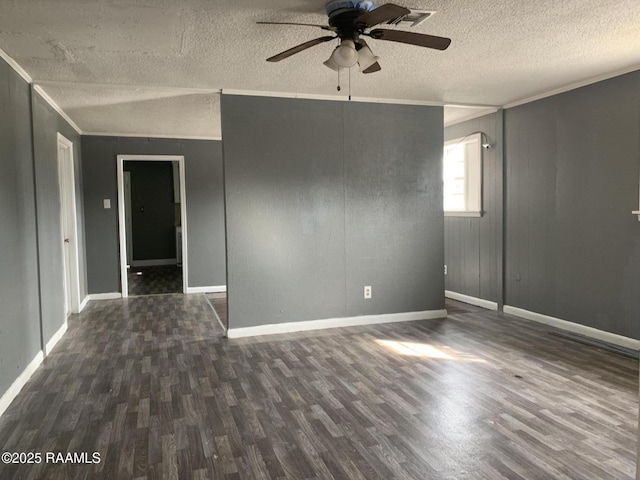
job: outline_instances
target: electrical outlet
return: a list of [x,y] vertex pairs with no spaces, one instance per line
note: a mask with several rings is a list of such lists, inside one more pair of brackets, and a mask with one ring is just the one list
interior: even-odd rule
[[447,265],[444,265],[444,275],[447,275]]
[[372,297],[372,287],[370,286],[365,286],[364,289],[364,298],[367,299],[371,299]]

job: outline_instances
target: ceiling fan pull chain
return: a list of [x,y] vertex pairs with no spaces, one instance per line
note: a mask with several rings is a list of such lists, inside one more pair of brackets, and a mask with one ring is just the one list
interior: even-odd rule
[[339,67],[337,71],[338,77],[338,82],[337,91],[339,92],[341,91],[340,80],[340,70]]
[[349,68],[349,82],[348,86],[349,90],[349,94],[348,98],[350,102],[351,100],[351,68]]

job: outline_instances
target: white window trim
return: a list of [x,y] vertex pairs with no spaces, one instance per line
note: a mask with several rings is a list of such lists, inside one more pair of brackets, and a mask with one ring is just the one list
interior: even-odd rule
[[[463,210],[444,210],[444,215],[454,217],[482,217],[483,213],[482,208],[482,191],[483,187],[482,164],[483,160],[482,143],[482,133],[479,132],[474,134],[469,135],[448,141],[444,143],[444,148],[457,145],[466,149],[468,144],[477,144],[477,164],[474,170],[470,170],[468,159],[465,159],[465,168],[466,172],[465,185],[465,199],[467,203],[467,209]],[[470,206],[468,199],[473,196],[475,205]]]

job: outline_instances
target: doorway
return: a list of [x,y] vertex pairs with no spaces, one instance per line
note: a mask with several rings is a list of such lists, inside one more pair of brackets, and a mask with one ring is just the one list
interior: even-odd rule
[[60,195],[61,244],[63,259],[64,316],[65,324],[69,314],[80,312],[80,296],[79,281],[77,227],[75,186],[73,143],[58,132],[57,137],[58,175]]
[[123,297],[172,293],[186,293],[188,283],[186,237],[186,201],[183,156],[133,155],[117,155],[117,160],[120,245],[120,272]]

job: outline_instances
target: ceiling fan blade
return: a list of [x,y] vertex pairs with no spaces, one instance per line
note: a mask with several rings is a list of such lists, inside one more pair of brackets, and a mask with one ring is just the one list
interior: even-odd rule
[[285,59],[295,54],[319,44],[332,40],[337,37],[329,36],[324,36],[306,42],[297,46],[291,48],[267,59],[268,62],[277,62]]
[[385,40],[425,47],[440,50],[444,50],[448,48],[451,42],[449,38],[417,33],[402,31],[382,29],[376,29],[371,31],[368,35],[372,38],[379,40]]
[[377,62],[376,62],[370,66],[366,69],[362,71],[362,73],[367,74],[377,72],[381,70],[381,67],[379,63]]
[[354,26],[370,28],[381,23],[390,21],[411,13],[409,9],[391,3],[387,3],[371,11],[357,17],[354,21]]
[[305,23],[282,22],[276,22],[258,21],[257,24],[272,25],[285,25],[306,26],[315,27],[330,31],[336,31],[336,28],[331,26],[315,24]]

